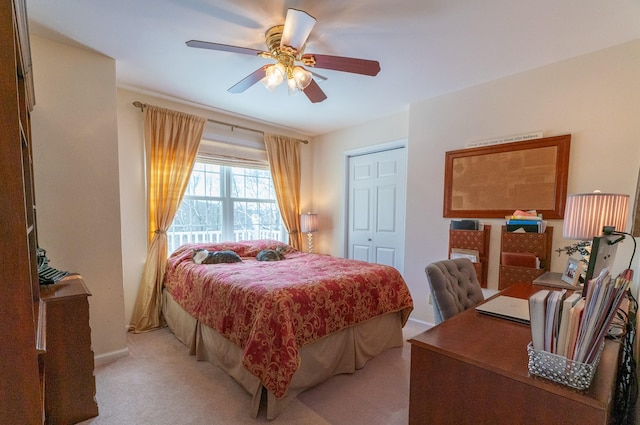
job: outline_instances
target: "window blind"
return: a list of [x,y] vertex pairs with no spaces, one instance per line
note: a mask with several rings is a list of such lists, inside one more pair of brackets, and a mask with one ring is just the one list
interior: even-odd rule
[[197,161],[235,167],[262,169],[269,169],[269,167],[266,150],[250,147],[203,139],[200,145],[197,156]]

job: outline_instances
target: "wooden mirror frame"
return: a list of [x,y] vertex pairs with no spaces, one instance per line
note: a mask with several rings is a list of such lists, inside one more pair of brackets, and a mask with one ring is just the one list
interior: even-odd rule
[[636,188],[635,201],[632,212],[632,226],[631,233],[633,237],[640,237],[640,171],[639,169],[637,185]]
[[[518,209],[535,210],[546,219],[563,219],[567,192],[568,172],[571,134],[527,141],[501,144],[446,152],[445,171],[443,217],[460,218],[503,218]],[[510,199],[507,189],[518,185],[534,189],[525,202],[514,200],[514,204],[493,209],[487,206]],[[545,148],[553,148],[552,160],[533,167],[523,167],[524,157],[541,152]],[[455,196],[464,196],[470,192],[477,193],[482,192],[481,201],[482,205],[472,205],[464,208],[456,207],[454,200]],[[486,171],[494,167],[487,167],[487,161],[494,161],[489,164],[510,163],[509,175],[500,174],[496,170],[497,176],[487,176]],[[458,172],[462,168],[478,184],[470,189],[463,186],[457,180],[454,171]],[[545,181],[547,186],[551,183],[553,190],[548,190],[540,196],[540,190],[535,191],[535,181]],[[504,179],[504,184],[492,184],[490,190],[485,186],[483,191],[482,181],[488,179]],[[527,191],[518,193],[526,198]]]

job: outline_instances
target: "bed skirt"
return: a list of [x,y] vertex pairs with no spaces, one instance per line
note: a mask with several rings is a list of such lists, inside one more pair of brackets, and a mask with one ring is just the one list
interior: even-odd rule
[[376,317],[365,322],[340,330],[302,347],[299,351],[301,361],[284,396],[278,399],[263,387],[259,379],[242,366],[242,351],[240,347],[226,339],[213,329],[200,323],[175,302],[167,291],[163,291],[163,314],[168,326],[178,339],[188,347],[191,355],[195,355],[197,360],[206,360],[222,369],[232,377],[253,397],[250,413],[254,419],[258,416],[263,391],[266,396],[267,419],[275,419],[299,393],[323,382],[335,375],[352,372],[365,366],[367,361],[389,348],[403,346],[401,312],[395,312]]

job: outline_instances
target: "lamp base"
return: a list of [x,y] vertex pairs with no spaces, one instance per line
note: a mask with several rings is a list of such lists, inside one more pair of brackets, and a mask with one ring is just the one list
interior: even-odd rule
[[311,233],[307,233],[308,241],[308,253],[313,253],[313,242],[312,237],[313,239],[313,234]]

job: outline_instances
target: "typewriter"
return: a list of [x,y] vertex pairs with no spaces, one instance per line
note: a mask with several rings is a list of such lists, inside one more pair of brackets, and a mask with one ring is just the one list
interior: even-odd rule
[[48,285],[53,284],[57,282],[69,274],[69,272],[59,270],[49,266],[49,260],[46,256],[46,250],[37,247],[37,259],[39,282],[40,285]]

